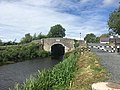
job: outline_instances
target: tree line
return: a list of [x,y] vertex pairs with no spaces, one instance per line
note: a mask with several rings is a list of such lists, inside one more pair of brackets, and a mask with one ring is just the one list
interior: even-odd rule
[[66,30],[64,30],[66,29],[61,26],[63,25],[58,24],[53,26],[50,28],[50,30],[47,35],[45,35],[41,33],[40,32],[37,36],[36,32],[33,36],[29,33],[25,34],[25,36],[21,39],[19,43],[16,43],[15,41],[11,42],[13,41],[3,42],[2,41],[1,39],[0,41],[0,45],[4,45],[2,46],[7,45],[12,45],[23,44],[28,43],[34,40],[38,40],[44,38],[54,38],[58,37],[62,38],[65,37],[66,34],[65,33]]
[[88,43],[99,43],[100,42],[100,38],[109,38],[110,34],[109,36],[109,33],[103,34],[99,36],[97,36],[93,33],[89,33],[91,34],[86,34],[85,38],[83,39]]
[[120,35],[120,6],[119,8],[115,10],[115,11],[110,14],[108,22],[109,30],[112,34],[116,34]]
[[106,34],[102,34],[102,35],[98,37],[92,33],[86,35],[84,39],[85,40],[89,43],[98,43],[99,42],[101,37],[106,38],[112,36],[115,38],[119,38],[118,37],[120,34],[120,7],[118,8],[113,12],[110,14],[108,21],[109,33]]

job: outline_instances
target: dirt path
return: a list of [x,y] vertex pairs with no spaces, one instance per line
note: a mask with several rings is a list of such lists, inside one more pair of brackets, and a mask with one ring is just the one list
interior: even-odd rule
[[120,83],[120,55],[119,55],[116,53],[110,53],[100,50],[96,49],[92,49],[93,53],[94,52],[102,59],[101,62],[107,69],[109,73],[110,71],[111,75],[111,76],[109,81],[116,82],[116,83]]

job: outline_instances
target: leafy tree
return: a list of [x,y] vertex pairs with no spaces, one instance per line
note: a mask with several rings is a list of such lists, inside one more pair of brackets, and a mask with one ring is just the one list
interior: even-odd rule
[[100,41],[100,37],[96,37],[96,43],[99,43]]
[[96,43],[96,35],[95,35],[92,33],[88,34],[87,34],[84,39],[84,41],[85,39],[87,43]]
[[3,45],[2,40],[0,40],[0,45]]
[[80,41],[78,40],[74,40],[74,44],[75,42],[74,46],[75,48],[79,47],[80,43]]
[[37,37],[37,39],[47,38],[47,35],[44,35],[40,33],[39,34]]
[[7,41],[9,42],[5,42],[7,46],[8,45],[13,45],[13,42],[11,41]]
[[2,42],[2,44],[3,46],[8,45],[17,45],[18,43],[14,41],[10,41],[6,42]]
[[112,13],[111,14],[108,21],[108,25],[110,30],[112,30],[112,32],[114,32],[116,34],[120,35],[120,8],[117,9]]
[[65,28],[64,28],[59,24],[56,25],[51,27],[50,32],[49,30],[48,37],[52,38],[51,37],[55,38],[53,37],[61,37],[61,38],[65,37],[65,30],[66,32]]
[[20,43],[24,44],[27,43],[31,42],[33,40],[31,35],[30,34],[30,33],[26,34],[25,33],[25,37],[23,37]]
[[36,32],[33,36],[33,40],[38,40],[43,38],[47,38],[47,35],[44,35],[40,33],[37,35],[36,36]]
[[37,40],[36,32],[33,36],[33,40]]
[[99,37],[102,38],[109,38],[110,34],[109,36],[109,33],[105,34],[103,34]]

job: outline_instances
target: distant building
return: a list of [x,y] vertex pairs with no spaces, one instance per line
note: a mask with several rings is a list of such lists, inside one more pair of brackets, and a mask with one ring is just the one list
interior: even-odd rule
[[117,45],[120,45],[120,38],[110,38],[109,41],[111,43],[113,43]]
[[116,48],[118,53],[120,54],[120,38],[115,38],[115,42]]
[[114,45],[117,52],[118,53],[120,54],[120,38],[100,38],[100,43],[105,44]]
[[120,46],[120,38],[115,38],[115,44]]
[[115,44],[116,40],[115,38],[110,38],[109,41],[109,43],[111,43]]
[[109,43],[120,44],[120,38],[100,38],[100,43]]
[[105,44],[109,44],[109,38],[100,38],[100,43]]

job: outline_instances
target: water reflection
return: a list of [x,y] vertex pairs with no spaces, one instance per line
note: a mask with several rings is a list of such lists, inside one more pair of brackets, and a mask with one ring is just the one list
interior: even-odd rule
[[64,55],[55,55],[53,56],[52,54],[51,59],[52,60],[57,60],[62,61],[64,59]]
[[23,83],[27,77],[28,79],[31,74],[33,75],[37,73],[39,69],[40,71],[44,69],[49,69],[53,67],[53,66],[57,64],[63,60],[64,56],[60,56],[58,57],[57,57],[53,59],[54,58],[50,59],[52,58],[37,59],[27,61],[23,62],[19,62],[19,63],[12,64],[1,66],[0,67],[0,90],[8,90],[9,86],[10,87],[12,88],[16,82],[21,83]]

